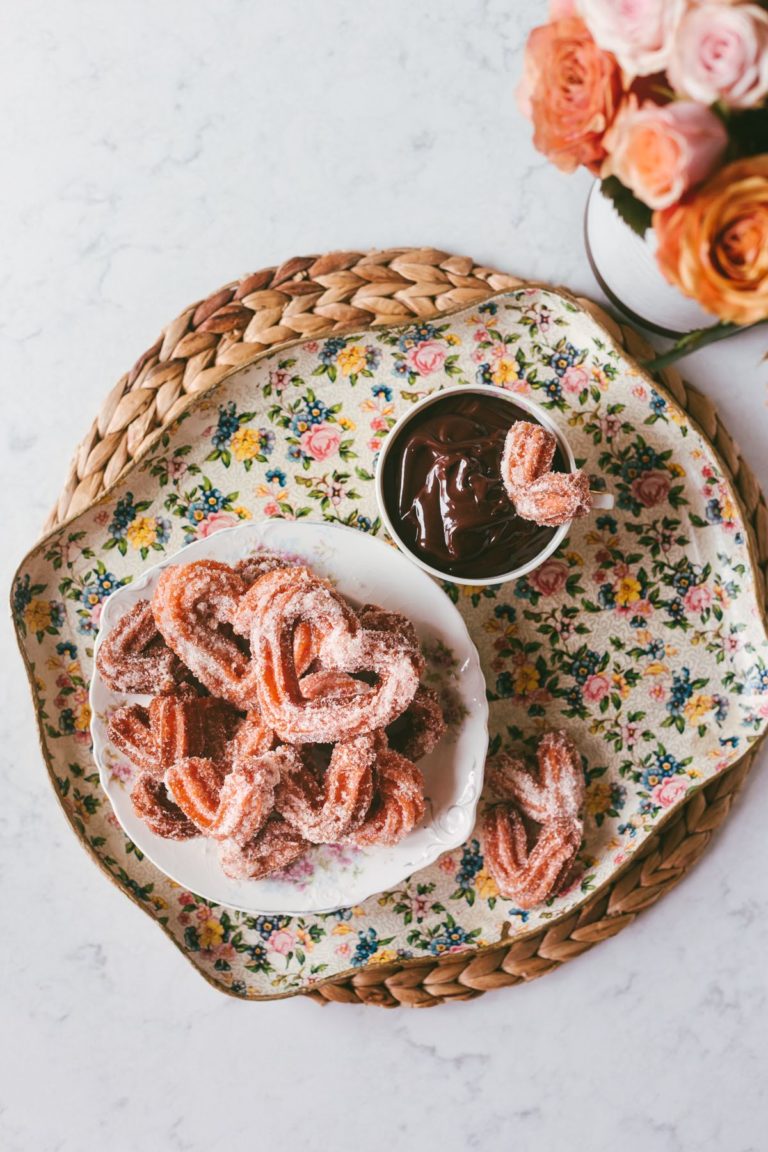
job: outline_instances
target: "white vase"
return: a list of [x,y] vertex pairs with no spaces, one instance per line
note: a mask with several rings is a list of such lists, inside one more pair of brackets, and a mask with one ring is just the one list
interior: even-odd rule
[[716,317],[700,308],[696,302],[684,296],[663,277],[655,259],[656,239],[654,232],[650,229],[644,238],[636,234],[619,215],[610,199],[602,194],[597,180],[590,191],[585,214],[585,243],[592,271],[609,300],[632,320],[661,335],[676,338],[690,331],[716,323]]

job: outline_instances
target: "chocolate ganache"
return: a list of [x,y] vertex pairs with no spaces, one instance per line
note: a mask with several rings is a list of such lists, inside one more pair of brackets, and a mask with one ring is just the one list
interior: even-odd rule
[[[384,460],[383,493],[387,509],[404,544],[427,564],[451,576],[473,578],[496,577],[525,564],[541,552],[555,532],[518,517],[501,480],[501,461],[506,433],[514,420],[532,420],[530,413],[497,396],[455,390],[425,408],[403,427]],[[567,468],[559,447],[552,466],[558,472]]]

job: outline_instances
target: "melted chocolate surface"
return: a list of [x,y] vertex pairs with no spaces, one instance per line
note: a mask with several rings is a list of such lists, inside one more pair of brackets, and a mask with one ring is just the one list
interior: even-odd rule
[[[427,407],[403,428],[384,463],[383,490],[387,510],[405,545],[425,562],[453,577],[485,578],[498,576],[531,560],[544,548],[555,532],[518,517],[501,480],[501,461],[506,433],[513,422],[522,419],[532,420],[531,414],[498,396],[456,391]],[[558,472],[567,468],[559,447],[552,466]]]

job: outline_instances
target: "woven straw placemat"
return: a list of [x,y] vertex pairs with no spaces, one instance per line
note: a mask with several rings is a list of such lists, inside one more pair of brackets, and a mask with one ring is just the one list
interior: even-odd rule
[[[522,286],[522,280],[435,249],[401,248],[370,252],[336,252],[321,256],[298,257],[231,283],[180,314],[114,387],[74,457],[62,494],[46,525],[48,530],[91,505],[193,398],[266,351],[305,340],[438,315],[484,300],[493,293]],[[320,1001],[421,1006],[462,999],[540,976],[626,927],[686,874],[706,848],[714,831],[722,823],[755,758],[754,748],[723,774],[695,792],[594,899],[524,939],[491,947],[474,956],[465,954],[373,966],[326,983],[307,994]],[[664,383],[716,448],[743,503],[745,519],[752,528],[763,593],[768,569],[768,510],[758,484],[709,400],[683,381],[674,368],[660,374]],[[581,298],[580,302],[633,356],[642,359],[653,351],[631,327],[619,325],[595,303]]]

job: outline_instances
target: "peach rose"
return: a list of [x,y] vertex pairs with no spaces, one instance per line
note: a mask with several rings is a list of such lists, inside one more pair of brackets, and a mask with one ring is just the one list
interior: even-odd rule
[[657,260],[665,277],[685,294],[697,300],[702,307],[726,321],[741,325],[751,324],[768,318],[768,153],[747,158],[728,165],[677,205],[654,213],[653,224],[658,239]]
[[623,69],[630,77],[648,75],[664,70],[670,53],[673,33],[686,7],[686,0],[578,0],[577,7],[599,47],[615,55]]
[[596,703],[603,699],[610,691],[610,683],[607,677],[601,674],[592,674],[586,681],[583,688],[583,694],[585,699],[590,702]]
[[736,108],[753,107],[761,102],[768,92],[768,12],[754,4],[727,5],[712,3],[704,3],[690,8],[683,17],[675,35],[668,67],[668,79],[677,92],[706,105],[719,101]]
[[650,208],[661,209],[676,203],[689,188],[701,182],[715,169],[727,146],[728,136],[724,124],[710,109],[692,102],[676,102],[663,106],[647,102],[641,107],[632,95],[619,113],[603,141],[609,154],[602,168],[602,176],[614,175]]
[[211,515],[199,523],[197,530],[197,536],[200,538],[206,538],[220,530],[232,527],[236,525],[240,522],[238,516],[232,513],[219,511]]
[[684,795],[690,783],[686,777],[678,776],[673,776],[664,780],[653,788],[651,795],[652,802],[662,807],[669,807],[675,803]]
[[422,376],[431,374],[438,370],[444,362],[446,357],[446,350],[435,341],[426,341],[416,345],[409,350],[406,357],[407,364],[411,370]]
[[268,939],[268,946],[271,950],[283,955],[285,955],[292,949],[294,942],[293,934],[283,929],[273,932]]
[[582,163],[596,175],[605,156],[602,139],[615,114],[622,92],[621,73],[614,57],[598,48],[583,21],[576,17],[566,17],[531,31],[526,49],[523,81],[517,94],[520,106],[533,122],[535,147],[564,172],[571,172]]
[[670,483],[669,476],[664,472],[656,470],[650,470],[643,473],[631,483],[630,488],[633,497],[639,501],[644,507],[653,507],[665,501],[670,491]]
[[330,424],[320,423],[311,427],[301,435],[300,444],[302,452],[318,461],[323,461],[332,455],[338,450],[341,440],[340,432]]
[[698,613],[703,611],[710,607],[713,599],[711,589],[706,585],[695,585],[690,588],[683,598],[683,602],[687,611],[691,613]]
[[531,573],[528,579],[532,587],[543,595],[550,595],[558,593],[565,585],[569,573],[568,565],[561,561],[549,559]]
[[562,377],[562,385],[565,392],[573,394],[578,393],[588,386],[589,382],[589,375],[587,371],[583,366],[577,365],[571,365],[565,372]]

